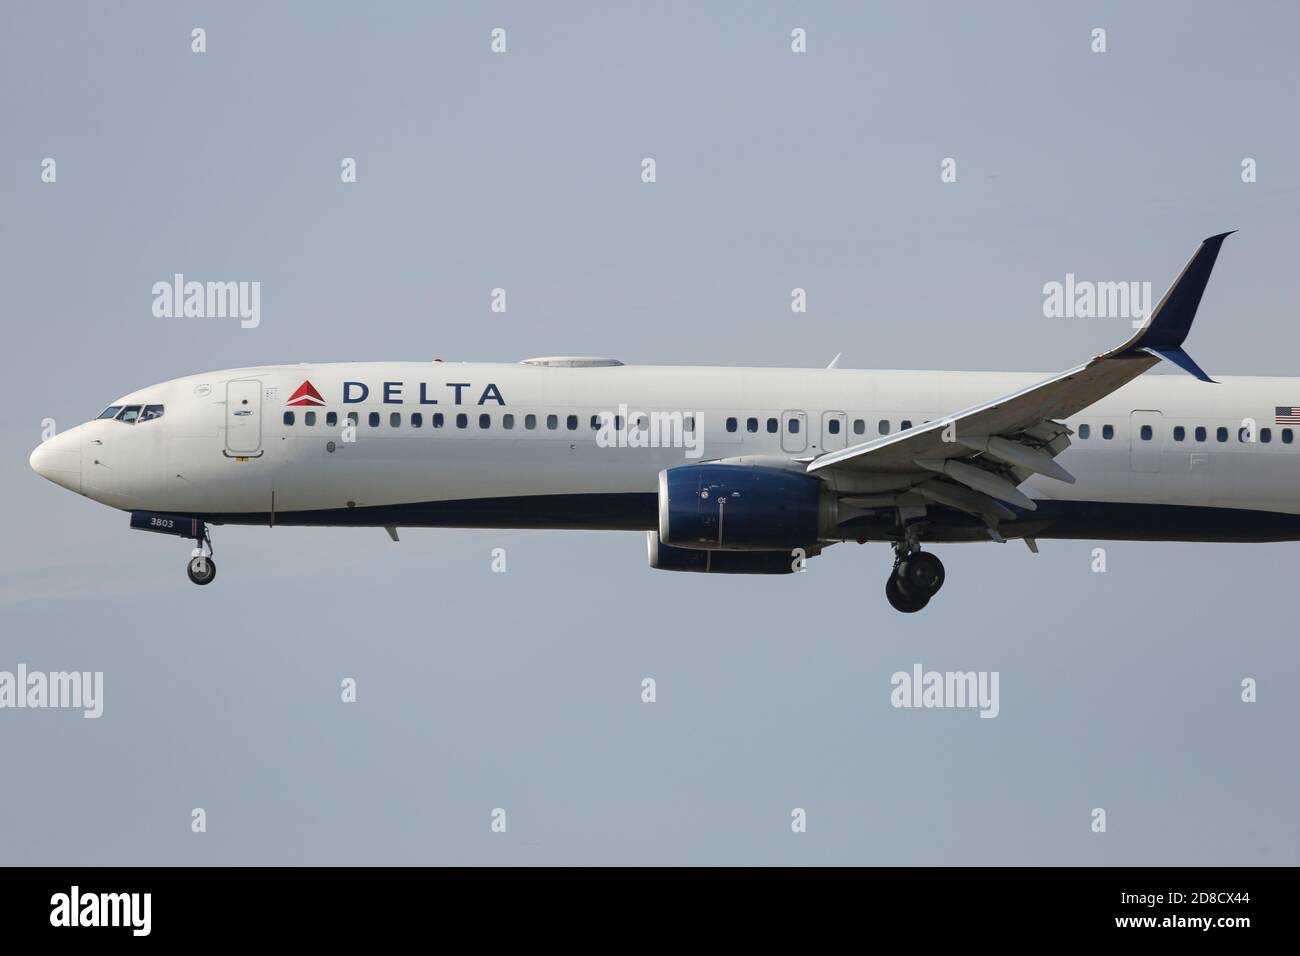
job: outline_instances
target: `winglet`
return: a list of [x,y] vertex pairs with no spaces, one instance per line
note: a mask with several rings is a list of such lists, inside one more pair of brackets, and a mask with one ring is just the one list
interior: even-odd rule
[[1222,244],[1235,230],[1205,239],[1151,313],[1141,329],[1125,344],[1110,354],[1116,356],[1144,351],[1170,361],[1199,379],[1209,382],[1213,381],[1181,347],[1190,329]]
[[1186,351],[1180,348],[1170,349],[1147,348],[1143,350],[1173,363],[1198,379],[1213,384],[1218,384],[1203,371]]

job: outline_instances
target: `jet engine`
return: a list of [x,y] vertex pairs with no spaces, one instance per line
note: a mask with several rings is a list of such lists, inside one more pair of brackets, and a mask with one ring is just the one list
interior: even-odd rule
[[661,543],[657,532],[651,531],[647,533],[649,564],[654,569],[703,573],[754,574],[788,574],[801,568],[803,559],[819,553],[820,548],[793,550],[765,551],[761,550],[727,551],[675,547]]
[[659,476],[658,509],[658,536],[662,546],[710,551],[753,550],[783,551],[815,545],[832,524],[836,498],[819,479],[796,471],[744,465],[704,464],[679,466],[662,471]]

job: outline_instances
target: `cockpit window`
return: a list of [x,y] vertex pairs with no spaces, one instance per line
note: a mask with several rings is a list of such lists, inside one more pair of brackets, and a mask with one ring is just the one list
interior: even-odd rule
[[123,422],[131,424],[135,423],[140,413],[141,409],[141,405],[130,405],[122,408],[121,412],[116,416],[117,420]]
[[140,415],[138,420],[142,422],[160,418],[164,415],[164,406],[160,404],[158,405],[146,405]]
[[122,406],[108,406],[98,417],[98,419],[114,419],[121,410]]

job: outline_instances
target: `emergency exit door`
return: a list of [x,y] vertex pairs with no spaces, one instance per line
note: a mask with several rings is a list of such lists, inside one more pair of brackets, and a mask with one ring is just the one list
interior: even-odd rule
[[826,411],[822,417],[822,434],[821,438],[823,451],[834,451],[844,449],[847,445],[847,413],[836,411]]
[[1161,412],[1152,410],[1136,410],[1131,413],[1130,429],[1131,457],[1131,467],[1133,471],[1154,473],[1161,470],[1164,436]]
[[800,410],[787,410],[782,413],[781,420],[781,447],[784,452],[803,452],[807,446],[807,414]]

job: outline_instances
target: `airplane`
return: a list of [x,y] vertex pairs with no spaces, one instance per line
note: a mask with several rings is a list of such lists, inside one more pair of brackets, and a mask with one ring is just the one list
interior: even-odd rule
[[[922,610],[945,583],[945,568],[928,544],[1022,539],[1034,552],[1042,539],[1244,542],[1300,540],[1300,443],[1300,378],[1209,377],[1182,348],[1227,232],[1204,240],[1139,329],[1124,343],[1060,374],[852,370],[824,369],[633,366],[608,358],[559,355],[506,364],[425,362],[279,365],[217,371],[178,378],[118,397],[96,418],[44,441],[30,456],[31,467],[46,480],[130,514],[130,526],[194,540],[186,573],[199,586],[215,580],[211,525],[382,526],[394,541],[406,526],[645,531],[651,568],[697,573],[790,574],[834,543],[885,542],[894,549],[885,598],[904,614]],[[1142,375],[1165,360],[1188,375]]]

